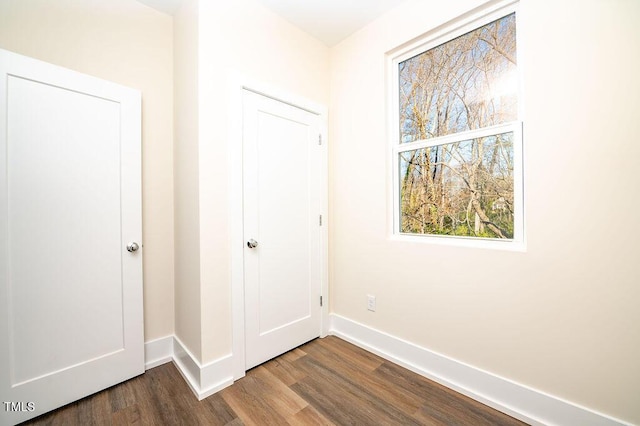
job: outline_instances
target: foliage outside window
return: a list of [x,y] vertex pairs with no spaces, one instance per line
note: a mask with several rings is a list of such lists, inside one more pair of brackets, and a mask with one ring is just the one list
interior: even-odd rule
[[512,241],[519,238],[521,178],[520,144],[521,136],[518,120],[518,83],[516,56],[516,16],[510,13],[429,49],[414,50],[395,59],[396,73],[398,139],[394,147],[396,206],[396,230],[403,234],[450,236]]

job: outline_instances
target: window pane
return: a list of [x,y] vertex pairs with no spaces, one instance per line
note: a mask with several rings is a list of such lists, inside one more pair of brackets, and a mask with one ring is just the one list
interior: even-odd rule
[[511,14],[409,59],[399,63],[400,142],[404,143],[427,139],[517,120],[517,84],[516,63],[515,14]]
[[513,131],[496,135],[403,152],[399,154],[399,175],[401,213],[400,220],[401,233],[464,236],[490,238],[513,239],[514,227]]

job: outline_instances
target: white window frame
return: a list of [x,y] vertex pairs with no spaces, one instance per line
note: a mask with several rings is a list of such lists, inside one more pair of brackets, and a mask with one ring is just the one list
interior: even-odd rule
[[[389,168],[392,174],[391,180],[391,229],[390,236],[392,240],[481,248],[522,251],[526,249],[524,226],[524,178],[522,133],[523,105],[521,86],[522,64],[520,57],[521,44],[519,34],[517,1],[504,1],[457,19],[426,34],[408,45],[404,45],[390,52],[387,56],[389,98],[389,135],[391,164]],[[399,117],[399,77],[398,72],[399,64],[404,61],[510,14],[516,12],[516,49],[518,84],[518,120],[498,125],[428,139],[400,144]],[[513,131],[514,169],[514,235],[511,240],[478,237],[404,233],[400,232],[401,208],[399,176],[400,153],[489,136]]]

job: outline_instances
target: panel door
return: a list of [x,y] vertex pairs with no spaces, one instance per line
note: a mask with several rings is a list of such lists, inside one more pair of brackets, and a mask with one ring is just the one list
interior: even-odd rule
[[245,252],[244,259],[245,295],[245,334],[246,368],[248,369],[289,350],[320,335],[321,322],[320,311],[321,279],[320,258],[320,186],[319,117],[315,114],[261,95],[245,90],[244,97],[243,135],[244,219]]
[[140,92],[6,51],[0,51],[0,343],[0,424],[13,424],[46,412],[144,372],[142,297],[140,110]]

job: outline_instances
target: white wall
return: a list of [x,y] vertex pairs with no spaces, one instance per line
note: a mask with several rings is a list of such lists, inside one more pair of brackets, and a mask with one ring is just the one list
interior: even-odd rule
[[[640,106],[638,102],[640,66],[640,2],[628,0],[553,1],[521,0],[519,19],[521,66],[524,75],[525,215],[528,244],[524,253],[392,241],[387,237],[390,227],[389,162],[386,120],[385,53],[483,3],[479,0],[448,2],[414,0],[403,4],[331,49],[330,154],[330,256],[331,310],[335,313],[519,383],[629,422],[640,423],[640,308],[639,228],[636,223],[640,206],[638,180],[634,173],[639,156]],[[377,313],[366,310],[366,294],[377,295]]]
[[[176,135],[175,162],[176,184],[176,331],[178,336],[203,365],[232,352],[231,317],[229,185],[230,161],[241,161],[228,157],[228,139],[236,135],[228,135],[231,103],[229,79],[243,76],[325,105],[328,101],[328,83],[329,49],[322,44],[253,0],[234,0],[233,2],[195,1],[186,2],[176,17]],[[179,52],[188,48],[190,53]]]
[[199,88],[198,57],[199,35],[199,0],[185,0],[174,16],[174,113],[175,131],[174,135],[175,217],[175,330],[178,337],[193,353],[199,356],[201,344],[200,283],[199,214],[198,207],[199,203],[198,132],[199,117],[198,112]]
[[0,5],[0,48],[8,50],[141,90],[142,94],[142,135],[144,287],[145,340],[149,341],[173,333],[174,316],[173,283],[173,242],[172,104],[173,100],[172,43],[173,22],[171,17],[132,0],[28,0],[1,0]]

